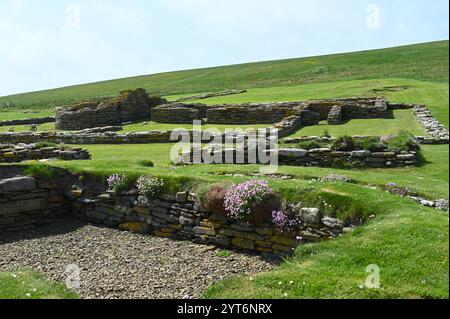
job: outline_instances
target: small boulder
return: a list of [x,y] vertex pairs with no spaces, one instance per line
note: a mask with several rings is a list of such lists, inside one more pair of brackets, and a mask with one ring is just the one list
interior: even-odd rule
[[30,191],[36,189],[36,182],[34,178],[32,177],[16,177],[14,178],[1,180],[0,183],[0,191],[5,192],[21,192]]

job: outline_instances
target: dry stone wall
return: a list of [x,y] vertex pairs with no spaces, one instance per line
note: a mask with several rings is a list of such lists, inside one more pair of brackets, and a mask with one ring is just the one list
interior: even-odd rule
[[3,126],[11,126],[26,125],[39,124],[50,123],[55,122],[55,117],[42,117],[40,118],[25,119],[17,120],[10,120],[0,121],[0,127]]
[[157,105],[168,102],[160,98],[156,97],[150,98],[144,89],[132,90],[124,91],[117,97],[109,99],[102,99],[98,101],[89,101],[79,103],[65,107],[56,108],[56,129],[60,130],[75,131],[89,128],[105,126],[116,125],[126,122],[151,118],[151,108]]
[[[411,151],[407,152],[403,151],[372,152],[363,150],[345,152],[343,151],[334,151],[329,148],[323,148],[307,150],[292,148],[284,148],[286,149],[270,150],[266,153],[272,152],[278,155],[279,164],[290,166],[325,167],[340,167],[345,166],[379,168],[385,168],[414,166],[418,164],[419,157],[417,151]],[[241,151],[234,148],[225,148],[217,150],[212,150],[207,148],[202,150],[202,153],[207,153],[211,155],[211,158],[220,159],[220,163],[212,162],[206,162],[202,157],[202,163],[209,164],[221,164],[226,163],[226,158],[234,158],[233,164],[254,164],[249,162],[248,150],[244,150],[244,158],[243,162],[238,162],[237,160]],[[182,154],[182,162],[186,164],[194,164],[194,153],[192,149],[191,152]]]
[[64,190],[53,188],[49,188],[44,184],[39,184],[33,177],[17,177],[13,178],[0,180],[0,231],[14,231],[33,228],[37,225],[50,222],[55,219],[66,215],[70,210],[70,202],[66,199]]
[[[336,219],[325,216],[317,208],[303,208],[300,213],[301,227],[293,233],[282,232],[271,223],[266,223],[255,225],[230,220],[227,216],[210,213],[202,210],[196,199],[196,195],[190,192],[181,192],[174,194],[162,194],[156,198],[149,198],[141,195],[136,191],[119,193],[109,192],[97,192],[98,185],[82,185],[77,176],[61,177],[59,183],[22,176],[0,180],[0,231],[14,231],[31,228],[44,223],[48,223],[57,218],[77,218],[111,227],[117,227],[123,230],[180,240],[188,240],[202,244],[215,245],[226,248],[241,249],[274,255],[290,255],[300,243],[315,242],[334,239],[345,231],[344,223]],[[71,183],[78,183],[77,187]]]
[[[113,132],[101,133],[94,133],[42,132],[27,132],[13,133],[15,132],[0,133],[0,141],[3,143],[13,144],[24,143],[26,144],[42,142],[41,141],[59,144],[61,143],[78,145],[88,144],[141,144],[164,143],[173,143],[179,140],[171,140],[171,134],[177,130],[172,131],[156,131],[146,132],[124,133],[122,134]],[[210,142],[212,139],[207,139],[203,142]],[[192,130],[190,133],[192,140]]]
[[94,199],[79,199],[76,205],[76,210],[81,212],[81,217],[93,222],[136,232],[174,239],[189,240],[199,243],[217,245],[222,247],[242,249],[264,253],[280,255],[289,254],[302,242],[315,242],[323,240],[333,239],[343,233],[344,225],[341,221],[322,215],[318,208],[303,208],[301,218],[303,222],[301,229],[295,233],[282,233],[271,224],[253,225],[229,220],[226,216],[208,213],[201,210],[194,193],[182,192],[172,195],[165,194],[156,199],[144,197],[134,192],[118,194],[111,192],[107,192]]
[[194,120],[202,120],[201,107],[197,105],[190,105],[178,103],[176,104],[167,104],[152,108],[152,119],[154,122],[174,124],[192,124]]
[[420,137],[422,143],[427,144],[448,144],[449,140],[449,133],[446,127],[444,126],[435,118],[433,116],[426,106],[422,105],[416,105],[414,108],[414,112],[418,120],[430,135],[432,137]]
[[0,144],[0,163],[13,163],[31,160],[53,159],[70,160],[87,160],[92,158],[87,150],[73,147],[69,148],[51,147],[44,147],[38,148],[33,144],[20,144],[16,145],[12,144]]

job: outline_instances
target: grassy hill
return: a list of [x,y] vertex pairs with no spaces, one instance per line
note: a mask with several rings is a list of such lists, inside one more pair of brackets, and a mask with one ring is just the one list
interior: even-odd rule
[[14,102],[17,108],[24,109],[35,108],[44,109],[53,107],[63,102],[101,96],[115,95],[122,90],[130,88],[143,87],[153,94],[170,95],[189,93],[218,91],[229,88],[259,88],[347,80],[398,78],[404,78],[432,82],[448,83],[448,41],[440,41],[431,43],[419,44],[385,49],[333,55],[263,62],[172,72],[127,78],[22,94],[0,97],[0,106],[7,102]]

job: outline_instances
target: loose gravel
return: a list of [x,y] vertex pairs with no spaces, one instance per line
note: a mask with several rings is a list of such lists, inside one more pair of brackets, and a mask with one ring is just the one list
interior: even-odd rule
[[113,229],[99,227],[72,220],[61,220],[54,224],[21,233],[0,233],[0,271],[14,271],[25,268],[41,271],[50,279],[55,281],[77,283],[77,269],[79,269],[80,286],[74,290],[83,298],[92,299],[126,299],[130,298],[149,299],[163,299],[199,298],[209,286],[227,277],[245,274],[253,274],[271,269],[276,265],[276,261],[255,255],[233,251],[227,258],[214,247],[198,245],[192,243],[129,233]]

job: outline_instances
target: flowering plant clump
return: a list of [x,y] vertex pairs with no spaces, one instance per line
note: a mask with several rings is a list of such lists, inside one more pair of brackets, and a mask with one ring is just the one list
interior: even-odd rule
[[301,222],[299,216],[294,213],[287,213],[283,211],[274,211],[272,214],[273,224],[274,222],[275,226],[281,230],[281,232],[289,232],[293,231],[298,230],[301,224]]
[[246,222],[250,221],[253,208],[260,206],[261,203],[273,196],[273,191],[265,180],[253,180],[231,186],[224,197],[224,206],[229,217],[237,220]]
[[128,178],[124,175],[117,174],[113,174],[107,178],[107,182],[108,184],[109,190],[112,190],[117,191],[119,186],[123,184],[126,180]]
[[140,193],[143,195],[150,197],[154,197],[160,194],[164,185],[164,183],[162,179],[155,177],[148,176],[142,175],[137,181],[137,187]]

